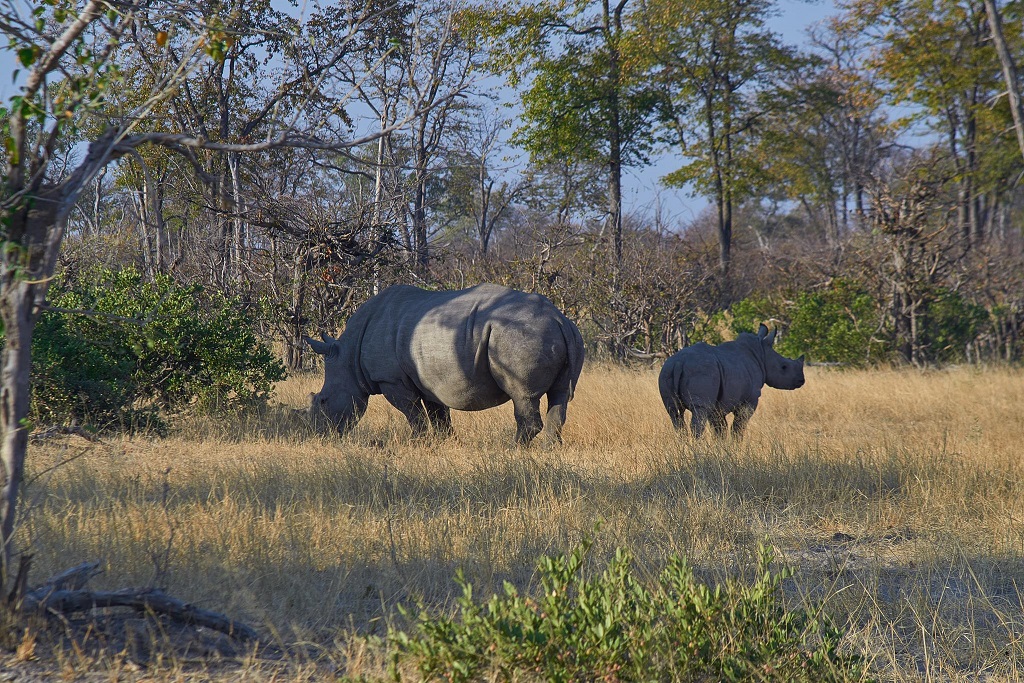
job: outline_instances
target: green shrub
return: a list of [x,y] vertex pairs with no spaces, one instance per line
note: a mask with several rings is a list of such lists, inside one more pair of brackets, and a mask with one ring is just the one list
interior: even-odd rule
[[55,283],[50,302],[55,308],[89,312],[84,314],[49,311],[42,316],[33,339],[33,418],[38,422],[75,422],[104,426],[124,422],[126,415],[135,420],[140,405],[172,411],[192,408],[205,412],[227,411],[260,403],[269,398],[274,382],[285,377],[284,368],[268,347],[255,336],[251,322],[237,301],[205,290],[198,285],[182,286],[163,275],[147,283],[134,268],[117,271],[100,269],[70,282]]
[[776,348],[780,353],[791,357],[805,353],[810,361],[833,362],[857,365],[880,361],[891,355],[891,347],[874,335],[881,334],[880,326],[881,314],[879,305],[866,289],[854,280],[835,279],[828,289],[800,293],[786,313],[789,325]]
[[957,292],[942,288],[933,295],[925,306],[919,332],[920,340],[925,347],[925,354],[928,360],[939,362],[958,362],[964,359],[966,345],[975,339],[989,315],[985,308],[966,300]]
[[785,301],[777,302],[774,298],[760,297],[749,297],[749,298],[733,303],[729,310],[730,315],[729,328],[734,336],[744,332],[755,332],[761,323],[777,319],[786,319],[787,312],[790,302]]
[[[886,359],[892,353],[891,346],[885,338],[885,331],[880,329],[881,309],[870,293],[854,280],[835,279],[827,289],[796,293],[790,296],[750,297],[732,304],[727,314],[719,314],[733,334],[755,331],[762,322],[777,320],[786,321],[781,327],[781,335],[775,349],[783,355],[793,357],[805,354],[810,362],[835,362],[853,365],[861,365]],[[722,340],[704,339],[710,343],[717,343]]]
[[[884,317],[882,304],[855,280],[834,279],[828,289],[800,292],[790,297],[751,297],[732,304],[727,323],[733,334],[755,330],[761,322],[775,319],[787,321],[775,349],[790,358],[805,353],[808,360],[816,362],[836,362],[851,365],[862,365],[893,359],[897,353],[891,320]],[[917,312],[917,344],[925,360],[939,362],[957,362],[963,359],[965,346],[975,338],[989,316],[984,308],[965,299],[959,293],[939,287],[926,297]]]
[[472,585],[459,573],[456,579],[462,589],[455,616],[433,615],[421,606],[408,615],[414,619],[413,633],[393,629],[389,635],[393,650],[392,673],[399,679],[401,662],[410,657],[423,677],[460,681],[480,679],[568,681],[587,680],[728,680],[831,681],[863,679],[861,656],[841,649],[842,635],[818,609],[787,608],[779,587],[790,571],[772,572],[773,555],[766,545],[761,547],[756,580],[750,585],[734,579],[712,588],[698,581],[684,559],[672,557],[653,588],[645,588],[630,572],[631,555],[620,548],[602,574],[584,579],[582,570],[589,543],[585,542],[568,554],[542,558],[538,568],[541,587],[539,598],[524,597],[510,584],[482,605],[475,600]]
[[39,320],[33,336],[31,382],[32,393],[31,420],[38,424],[86,424],[102,429],[117,426],[131,428],[144,425],[162,433],[165,426],[152,410],[139,410],[134,407],[136,391],[132,375],[134,365],[130,350],[119,346],[98,345],[76,332],[66,316],[46,312]]

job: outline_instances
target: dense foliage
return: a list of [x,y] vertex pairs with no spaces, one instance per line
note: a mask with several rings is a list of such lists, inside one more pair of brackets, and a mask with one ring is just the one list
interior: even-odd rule
[[861,656],[843,646],[843,634],[817,606],[788,607],[780,586],[792,572],[772,570],[774,555],[768,546],[762,545],[752,583],[734,579],[712,587],[698,580],[684,558],[673,557],[650,588],[635,578],[630,553],[620,548],[601,574],[587,577],[584,563],[590,546],[586,540],[569,553],[542,558],[538,566],[539,588],[536,599],[522,594],[507,581],[502,592],[481,603],[474,597],[472,585],[459,575],[457,580],[462,589],[455,616],[436,615],[420,607],[416,612],[413,632],[393,631],[389,636],[396,649],[396,663],[411,657],[424,677],[458,681],[486,679],[509,680],[532,679],[559,682],[587,680],[658,681],[717,680],[838,681],[863,679]]
[[52,290],[51,310],[42,316],[33,342],[33,419],[40,423],[75,423],[104,427],[150,423],[162,412],[192,409],[207,412],[225,411],[261,403],[271,394],[274,382],[284,377],[284,369],[267,344],[256,337],[253,324],[237,301],[209,291],[198,285],[184,286],[163,275],[148,283],[134,268],[117,270],[97,269],[57,282]]

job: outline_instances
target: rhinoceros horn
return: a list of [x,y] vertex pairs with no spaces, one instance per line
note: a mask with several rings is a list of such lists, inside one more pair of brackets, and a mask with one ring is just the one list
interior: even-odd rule
[[313,351],[321,355],[327,356],[334,350],[336,350],[335,340],[325,333],[321,335],[324,341],[319,341],[307,336],[303,336],[303,339]]

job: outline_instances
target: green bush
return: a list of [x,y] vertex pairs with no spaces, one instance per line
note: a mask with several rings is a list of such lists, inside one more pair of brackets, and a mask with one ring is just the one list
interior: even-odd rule
[[886,359],[891,353],[891,347],[874,335],[884,332],[880,330],[881,312],[879,305],[866,289],[855,281],[835,279],[828,289],[800,293],[787,312],[788,328],[777,346],[779,352],[790,357],[806,353],[808,360],[820,362],[836,362],[854,365],[861,365]]
[[966,300],[957,292],[942,288],[938,290],[925,306],[919,333],[925,348],[925,354],[928,360],[939,362],[958,362],[964,359],[966,345],[975,339],[989,315],[985,308]]
[[76,332],[68,317],[48,312],[39,319],[33,336],[31,382],[32,393],[31,420],[38,424],[86,424],[103,429],[118,426],[130,428],[145,425],[161,433],[165,426],[152,410],[135,409],[135,384],[132,379],[133,361],[129,350],[119,346],[98,345]]
[[[736,302],[730,307],[728,316],[722,315],[733,335],[755,331],[762,322],[773,320],[787,321],[775,349],[789,358],[805,354],[810,362],[836,362],[853,365],[861,365],[886,359],[891,353],[891,346],[884,338],[885,331],[878,330],[882,312],[874,298],[856,281],[838,279],[833,281],[828,289],[796,293],[790,296],[752,297]],[[709,343],[718,343],[708,338]]]
[[672,557],[653,588],[646,588],[630,573],[631,556],[621,548],[604,571],[596,577],[584,579],[582,570],[589,543],[585,542],[568,554],[542,558],[538,568],[542,591],[537,599],[523,596],[510,584],[482,605],[474,599],[472,585],[459,573],[456,580],[462,589],[455,616],[433,615],[421,606],[407,615],[414,619],[413,633],[393,629],[388,635],[393,648],[392,672],[398,680],[402,661],[411,658],[423,677],[460,681],[479,679],[568,681],[589,680],[721,680],[835,681],[864,679],[860,655],[841,649],[842,635],[818,609],[787,608],[779,587],[790,571],[772,572],[773,555],[766,545],[761,547],[756,580],[750,585],[734,579],[712,588],[698,581],[684,559]]
[[261,403],[269,397],[274,382],[285,377],[284,368],[268,347],[256,337],[250,321],[236,300],[203,290],[199,285],[181,286],[165,275],[147,283],[134,268],[115,271],[100,269],[70,282],[55,283],[50,302],[55,308],[89,312],[84,314],[49,311],[42,316],[33,339],[33,419],[38,422],[75,422],[107,426],[138,418],[140,405],[175,412],[189,407],[204,412],[226,411]]
[[[883,315],[883,306],[859,282],[836,278],[827,289],[801,292],[789,297],[753,297],[734,303],[729,311],[728,326],[734,334],[755,330],[761,322],[774,319],[788,321],[775,350],[791,358],[805,353],[809,361],[861,365],[894,359],[897,355],[897,345],[892,328],[892,321]],[[959,293],[938,287],[926,297],[917,312],[917,344],[925,360],[937,362],[957,362],[963,359],[965,346],[975,338],[987,319],[988,313],[984,308],[965,299]]]

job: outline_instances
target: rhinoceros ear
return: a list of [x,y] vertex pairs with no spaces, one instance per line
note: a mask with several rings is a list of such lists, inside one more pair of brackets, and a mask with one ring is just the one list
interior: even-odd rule
[[313,351],[321,355],[327,355],[332,347],[333,343],[328,341],[325,334],[325,341],[319,341],[306,336],[303,337],[304,341],[308,344]]
[[768,328],[762,322],[759,327],[757,334],[758,338],[764,339],[768,332]]
[[802,363],[800,364],[804,363],[805,354],[801,354],[801,355],[797,360],[796,358],[797,362]]
[[777,328],[771,331],[764,339],[764,343],[769,346],[769,347],[773,345],[776,337],[777,332]]

